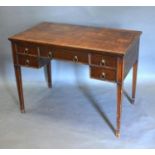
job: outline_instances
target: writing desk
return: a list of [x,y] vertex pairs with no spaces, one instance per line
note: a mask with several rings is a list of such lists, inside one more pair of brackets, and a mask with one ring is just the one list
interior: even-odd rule
[[[17,85],[20,104],[20,108],[21,112],[25,112],[23,91],[22,84],[21,67],[27,67],[40,68],[44,66],[48,67],[47,68],[48,82],[48,87],[52,87],[51,76],[51,60],[56,59],[71,61],[75,63],[80,63],[84,64],[89,65],[90,73],[90,77],[95,79],[112,82],[116,83],[117,87],[117,102],[116,127],[115,131],[118,138],[120,134],[120,125],[122,105],[122,97],[124,92],[125,95],[131,103],[134,103],[135,97],[136,88],[137,70],[138,63],[139,43],[141,31],[123,30],[119,29],[99,28],[83,26],[64,24],[52,23],[44,22],[40,24],[21,33],[15,35],[9,38],[12,46],[13,60],[16,78]],[[123,82],[129,71],[133,67],[132,94],[131,98],[128,94],[123,88]]]

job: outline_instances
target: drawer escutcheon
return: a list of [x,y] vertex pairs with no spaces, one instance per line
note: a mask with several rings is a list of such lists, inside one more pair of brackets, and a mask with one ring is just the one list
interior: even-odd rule
[[73,60],[74,62],[78,62],[78,56],[74,56]]
[[30,60],[28,59],[26,59],[25,64],[25,65],[29,65],[30,64]]
[[25,54],[28,54],[29,53],[29,49],[27,48],[25,48],[24,51]]
[[106,64],[106,60],[104,59],[102,59],[100,63],[101,66],[105,66]]
[[49,50],[48,57],[51,58],[52,58],[52,54],[53,55],[51,50],[50,52]]
[[106,73],[102,72],[100,77],[101,79],[105,79],[106,77]]

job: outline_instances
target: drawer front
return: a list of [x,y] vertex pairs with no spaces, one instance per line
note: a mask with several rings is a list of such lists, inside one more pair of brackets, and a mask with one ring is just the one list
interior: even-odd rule
[[91,63],[91,65],[105,67],[116,68],[116,63],[117,65],[116,61],[117,62],[115,57],[111,56],[102,55],[98,54],[91,54],[91,59],[90,57],[91,61],[90,59]]
[[21,53],[27,55],[38,55],[38,47],[35,45],[27,43],[20,43],[16,44],[16,49],[17,53]]
[[101,80],[114,81],[112,82],[116,81],[116,71],[112,69],[108,69],[97,67],[90,67],[90,74],[91,78],[93,78]]
[[81,63],[88,64],[88,53],[84,53],[78,52],[74,51],[76,52],[73,51],[63,50],[55,49],[57,50],[54,50],[53,56],[55,59],[59,59],[72,61],[76,63]]
[[29,67],[33,67],[38,68],[39,66],[39,59],[36,57],[21,55],[17,55],[17,58],[18,64],[24,66]]
[[52,47],[40,46],[39,51],[40,57],[42,57],[52,59],[53,55],[53,51],[54,51]]

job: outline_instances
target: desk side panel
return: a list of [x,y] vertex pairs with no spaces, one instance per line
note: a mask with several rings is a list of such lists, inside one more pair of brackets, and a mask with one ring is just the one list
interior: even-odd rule
[[16,46],[14,42],[12,41],[11,40],[12,53],[13,62],[16,66],[17,63],[16,52]]
[[138,62],[139,52],[139,40],[141,39],[137,38],[130,47],[126,53],[124,57],[124,62],[125,60],[124,65],[125,65],[124,70],[124,79],[126,77],[130,70],[136,62],[137,60]]

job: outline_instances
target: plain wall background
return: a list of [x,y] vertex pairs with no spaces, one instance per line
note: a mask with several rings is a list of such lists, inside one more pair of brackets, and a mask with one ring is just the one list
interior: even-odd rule
[[[83,25],[87,25],[118,28],[133,29],[143,31],[141,38],[140,49],[140,53],[138,77],[142,81],[155,78],[155,48],[154,50],[155,42],[155,7],[107,7],[102,7],[0,7],[0,76],[1,82],[15,82],[14,72],[12,62],[12,58],[10,42],[8,40],[9,36],[20,32],[37,24],[44,21],[58,22],[63,23],[69,23]],[[59,61],[53,61],[53,80],[62,81],[74,82],[78,79],[85,80],[89,81],[89,74],[88,66],[75,65],[71,63],[66,63]],[[45,80],[43,69],[36,70],[32,69],[27,69],[23,68],[23,80],[26,81],[38,82]]]

